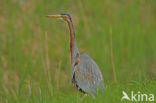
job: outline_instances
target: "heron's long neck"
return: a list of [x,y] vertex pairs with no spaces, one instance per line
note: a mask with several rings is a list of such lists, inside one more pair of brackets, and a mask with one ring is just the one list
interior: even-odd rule
[[75,49],[77,49],[76,46],[75,33],[73,25],[71,20],[69,18],[67,21],[69,27],[70,33],[70,45],[71,59],[71,63],[73,63],[74,55],[76,54],[75,51],[76,53]]

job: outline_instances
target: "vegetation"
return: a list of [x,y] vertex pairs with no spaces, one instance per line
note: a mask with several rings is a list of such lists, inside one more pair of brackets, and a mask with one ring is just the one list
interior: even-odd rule
[[[81,102],[94,103],[100,103],[104,102],[109,103],[114,103],[121,102],[122,91],[125,91],[129,96],[131,91],[145,93],[151,93],[156,95],[156,19],[156,0],[117,0],[113,1],[109,0],[104,0],[100,1],[94,0],[22,0],[1,0],[0,3],[0,103],[58,103],[62,102],[69,103],[77,103]],[[85,53],[92,57],[99,66],[103,74],[104,81],[106,90],[105,94],[99,93],[98,97],[94,99],[90,96],[86,97],[75,88],[73,86],[71,82],[71,68],[70,63],[69,40],[69,31],[66,23],[60,20],[46,18],[45,15],[50,14],[59,14],[61,13],[70,13],[73,19],[74,25],[75,27],[77,43],[81,54]],[[128,102],[126,99],[124,102]]]

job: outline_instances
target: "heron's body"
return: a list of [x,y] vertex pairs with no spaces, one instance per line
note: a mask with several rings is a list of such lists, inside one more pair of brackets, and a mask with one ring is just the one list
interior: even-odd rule
[[60,15],[49,15],[46,17],[58,18],[60,17],[64,19],[68,24],[70,32],[70,46],[71,58],[72,76],[72,83],[76,85],[78,89],[79,90],[85,93],[87,93],[95,97],[96,97],[96,91],[100,89],[103,91],[104,91],[104,86],[102,74],[99,68],[96,63],[95,63],[93,59],[91,59],[88,55],[84,54],[80,55],[76,44],[75,33],[73,25],[72,20],[69,14],[64,13]]
[[104,86],[101,72],[98,67],[97,65],[88,55],[84,54],[82,55],[80,55],[80,62],[74,67],[73,78],[72,76],[73,83],[77,85],[78,89],[83,91],[83,92],[91,94],[92,96],[96,96],[96,89],[99,89],[97,88],[104,90]]

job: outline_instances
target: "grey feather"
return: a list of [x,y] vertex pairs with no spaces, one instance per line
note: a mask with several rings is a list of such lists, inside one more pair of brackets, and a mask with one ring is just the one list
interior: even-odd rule
[[102,76],[102,74],[98,66],[97,65],[88,55],[84,54],[82,55],[80,55],[80,61],[78,65],[74,68],[75,78],[75,80],[79,88],[80,88],[85,92],[90,94],[95,97],[96,97],[96,90],[99,89],[103,89],[104,91],[104,86]]

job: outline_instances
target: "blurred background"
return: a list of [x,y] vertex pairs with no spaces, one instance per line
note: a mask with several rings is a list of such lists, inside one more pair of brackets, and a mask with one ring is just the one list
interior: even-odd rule
[[72,17],[76,33],[76,37],[79,50],[81,54],[86,53],[94,59],[99,66],[102,72],[107,93],[104,98],[102,97],[98,99],[99,102],[104,101],[110,102],[115,102],[122,97],[122,90],[126,89],[127,91],[136,90],[154,93],[154,89],[156,86],[156,0],[103,0],[99,1],[95,0],[0,0],[0,102],[3,103],[21,103],[52,102],[96,102],[89,97],[81,101],[83,94],[79,93],[76,88],[74,88],[71,82],[71,68],[70,64],[69,37],[69,32],[67,24],[61,20],[51,19],[44,17],[48,14],[52,14],[69,13]]

